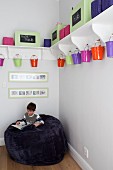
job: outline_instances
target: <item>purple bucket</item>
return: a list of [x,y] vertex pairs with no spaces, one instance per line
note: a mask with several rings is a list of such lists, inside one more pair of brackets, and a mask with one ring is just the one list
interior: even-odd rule
[[91,56],[91,51],[89,50],[83,50],[85,51],[81,51],[81,61],[84,62],[90,62]]
[[81,55],[78,51],[78,53],[72,54],[73,63],[76,64],[81,64]]
[[107,57],[111,57],[112,59],[113,55],[113,41],[110,41],[106,42],[107,55]]
[[0,66],[3,66],[4,60],[4,58],[0,58]]

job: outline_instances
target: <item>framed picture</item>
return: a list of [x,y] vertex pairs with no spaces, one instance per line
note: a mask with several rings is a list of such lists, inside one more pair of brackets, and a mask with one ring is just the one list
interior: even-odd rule
[[15,46],[25,46],[36,47],[40,47],[40,33],[36,32],[28,32],[20,31],[16,31],[15,34]]
[[47,98],[48,96],[48,88],[9,88],[8,90],[9,98]]
[[36,73],[32,72],[34,73],[30,72],[32,73],[26,72],[9,72],[9,76],[7,77],[9,77],[9,81],[12,82],[47,82],[48,80],[48,73],[46,72],[34,72]]

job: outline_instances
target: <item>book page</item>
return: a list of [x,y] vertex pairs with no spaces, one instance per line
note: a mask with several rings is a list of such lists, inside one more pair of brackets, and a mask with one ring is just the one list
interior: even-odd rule
[[16,125],[17,124],[13,125],[10,125],[21,130],[22,129],[28,125],[20,125],[22,124]]

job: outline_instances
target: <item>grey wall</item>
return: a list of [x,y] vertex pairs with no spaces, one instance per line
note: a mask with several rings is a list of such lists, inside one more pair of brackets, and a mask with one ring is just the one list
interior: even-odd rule
[[[18,68],[15,67],[12,59],[5,59],[4,67],[0,67],[0,109],[0,146],[3,142],[4,132],[7,126],[14,121],[20,118],[22,118],[24,113],[25,113],[27,104],[32,101],[36,103],[38,107],[37,110],[40,113],[50,114],[59,117],[59,72],[57,68],[56,61],[39,60],[39,67],[35,68],[31,68],[29,60],[23,60],[22,67]],[[41,41],[43,45],[43,38],[50,38],[50,32],[51,30],[59,19],[59,2],[55,0],[46,0],[48,1],[42,0],[18,0],[20,1],[10,0],[12,1],[1,0],[0,3],[0,44],[1,44],[3,36],[13,36],[16,30],[27,31],[36,31],[40,32],[41,36]],[[47,83],[14,83],[8,82],[8,71],[35,72],[48,72],[49,76],[49,79]],[[16,99],[8,99],[8,88],[24,88],[28,88],[49,87],[49,94],[48,98],[36,98]],[[6,87],[3,87],[5,83]]]
[[89,165],[95,170],[107,170],[105,169],[113,170],[113,164],[112,160],[113,154],[112,150],[113,148],[113,132],[112,134],[113,125],[112,121],[113,117],[113,85],[112,87],[113,81],[113,61],[109,59],[105,58],[105,60],[99,62],[93,61],[90,63],[83,63],[78,66],[68,66],[63,70],[60,71],[60,109],[59,113],[60,119],[64,125],[68,140],[72,147],[85,159],[83,152],[83,147],[86,146],[89,151],[89,158],[85,160],[89,163]]
[[73,6],[74,8],[79,1],[80,3],[80,0],[59,0],[59,9],[60,7],[59,14],[60,22],[64,23],[65,24],[70,24],[70,13],[72,9]]
[[[64,69],[60,70],[60,99],[59,101],[60,107],[59,111],[60,115],[60,119],[64,125],[67,137],[69,142],[76,152],[95,170],[113,170],[113,160],[112,162],[113,154],[113,59],[108,59],[105,54],[105,57],[103,61],[93,61],[90,63],[83,63],[80,65],[66,66]],[[66,14],[69,14],[70,6],[72,6],[74,1],[62,0],[60,2],[60,14],[61,22],[69,22],[69,16]],[[85,158],[83,151],[84,146],[88,147],[89,153],[89,159]],[[75,3],[76,5],[76,0]]]
[[[39,66],[35,68],[32,68],[29,60],[24,60],[22,61],[22,65],[19,69],[15,67],[12,59],[5,59],[4,66],[5,67],[0,68],[0,74],[1,72],[0,81],[0,111],[1,109],[0,116],[0,138],[3,138],[6,127],[11,123],[17,120],[18,119],[22,118],[26,110],[26,107],[29,102],[35,102],[37,105],[37,111],[38,113],[49,114],[56,116],[54,117],[59,117],[59,72],[56,65],[56,61],[39,60]],[[9,71],[13,71],[20,72],[18,71],[25,72],[48,72],[49,75],[48,82],[43,83],[39,82],[35,83],[25,83],[19,82],[21,83],[12,82],[8,82],[8,75]],[[40,87],[47,87],[49,90],[49,94],[48,98],[28,98],[12,99],[8,98],[8,88],[36,88]],[[3,87],[4,82],[6,85],[6,87]]]
[[56,23],[59,19],[59,2],[56,0],[46,0],[48,1],[42,0],[23,0],[9,0],[11,1],[4,0],[0,0],[0,43],[1,45],[2,37],[5,36],[14,36],[14,32],[17,31],[36,31],[40,32],[41,36],[41,46],[43,43],[43,38],[50,38],[50,32],[54,27]]

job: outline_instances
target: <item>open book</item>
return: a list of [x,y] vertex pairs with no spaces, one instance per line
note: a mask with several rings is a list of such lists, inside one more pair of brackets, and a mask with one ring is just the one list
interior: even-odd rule
[[30,125],[26,125],[18,124],[20,125],[13,124],[15,125],[10,125],[21,130],[27,126],[28,126]]

